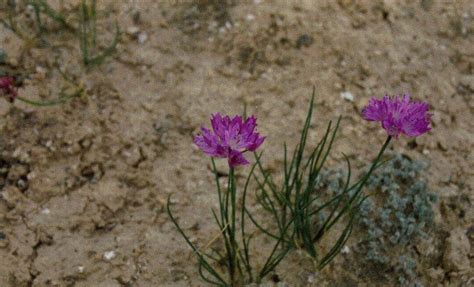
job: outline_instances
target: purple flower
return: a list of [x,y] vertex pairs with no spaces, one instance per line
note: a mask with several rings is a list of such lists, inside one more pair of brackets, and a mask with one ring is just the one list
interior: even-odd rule
[[244,122],[241,116],[236,115],[232,118],[228,116],[222,117],[220,113],[217,113],[212,116],[211,121],[212,131],[204,127],[201,127],[201,134],[194,137],[194,143],[203,151],[207,154],[213,157],[227,158],[230,167],[234,167],[240,165],[244,165],[249,163],[242,154],[247,151],[255,151],[264,141],[266,137],[262,137],[255,131],[256,125],[256,119],[253,115]]
[[15,86],[14,85],[14,78],[10,76],[2,76],[4,77],[0,77],[0,95],[5,95],[10,102],[14,101],[17,95],[17,90]]
[[381,122],[382,127],[387,131],[388,135],[397,137],[402,133],[410,137],[415,137],[424,134],[430,130],[430,118],[432,114],[428,113],[429,107],[427,102],[410,101],[410,95],[405,95],[402,97],[398,96],[394,97],[385,96],[380,100],[373,98],[370,100],[368,105],[361,111],[364,118],[369,121],[377,121]]

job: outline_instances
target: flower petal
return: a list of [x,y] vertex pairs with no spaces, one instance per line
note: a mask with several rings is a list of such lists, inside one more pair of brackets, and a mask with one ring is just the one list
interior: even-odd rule
[[240,165],[244,165],[249,164],[249,163],[243,155],[242,153],[234,150],[233,149],[230,153],[228,160],[229,165],[230,167],[234,167]]
[[201,127],[202,134],[200,135],[195,136],[194,141],[194,142],[202,151],[211,156],[218,157],[226,157],[226,153],[222,147],[219,144],[216,137],[211,133],[211,131],[203,127]]
[[387,115],[387,106],[385,101],[383,100],[379,100],[373,97],[369,102],[369,103],[362,111],[363,118],[369,121],[381,121],[385,119]]

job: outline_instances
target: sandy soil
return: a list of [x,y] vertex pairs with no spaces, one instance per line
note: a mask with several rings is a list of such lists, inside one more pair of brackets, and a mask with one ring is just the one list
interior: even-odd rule
[[[59,106],[36,108],[18,101],[13,105],[1,100],[0,117],[0,286],[206,286],[199,277],[192,254],[169,220],[164,208],[167,197],[172,194],[174,210],[184,228],[196,242],[206,242],[216,231],[209,209],[216,204],[209,159],[192,146],[192,137],[213,112],[241,113],[244,106],[258,117],[260,132],[268,136],[263,148],[267,167],[276,170],[283,159],[282,142],[294,145],[303,122],[312,86],[316,87],[316,115],[310,140],[312,147],[327,122],[343,114],[342,128],[329,165],[341,165],[341,152],[349,154],[357,168],[363,167],[386,138],[378,126],[362,121],[359,112],[370,97],[410,92],[414,98],[427,101],[432,105],[434,131],[413,141],[400,137],[391,148],[412,158],[430,161],[430,167],[426,174],[430,188],[441,197],[435,209],[437,232],[432,239],[439,248],[433,256],[420,255],[417,262],[421,281],[427,286],[467,286],[474,281],[472,271],[474,231],[473,187],[474,93],[474,2],[470,1],[283,1],[142,1],[100,1],[100,32],[106,44],[113,36],[113,24],[116,19],[123,33],[116,53],[99,66],[88,69],[81,64],[79,42],[74,35],[49,22],[44,37],[46,44],[30,42],[5,27],[0,27],[1,48],[9,55],[2,68],[24,78],[20,95],[32,99],[53,99],[65,84],[59,70],[72,77],[75,88],[83,87],[84,94]],[[316,274],[303,254],[295,252],[276,270],[278,277],[290,286],[390,286],[374,277],[359,277],[360,269],[351,253],[341,255],[323,272]],[[24,31],[34,31],[31,17],[23,15],[17,19]],[[469,262],[462,266],[445,263],[446,252]],[[64,10],[71,14],[78,10],[78,1],[65,1]],[[342,100],[340,92],[352,92],[354,101]],[[6,20],[6,11],[1,9],[0,18]],[[51,0],[54,7],[60,2]]]

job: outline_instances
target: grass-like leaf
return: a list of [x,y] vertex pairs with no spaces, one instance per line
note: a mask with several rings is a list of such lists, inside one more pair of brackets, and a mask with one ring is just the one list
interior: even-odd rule
[[[317,268],[323,268],[337,255],[350,236],[360,203],[365,199],[362,193],[363,188],[374,170],[382,164],[382,156],[390,141],[390,136],[386,141],[367,173],[354,183],[350,183],[352,171],[350,162],[347,156],[343,154],[348,170],[344,184],[340,191],[334,195],[324,193],[316,188],[320,180],[321,173],[333,147],[341,121],[340,116],[334,126],[329,122],[325,132],[315,148],[305,155],[306,145],[312,118],[315,93],[314,87],[305,121],[301,133],[299,142],[293,151],[291,157],[288,156],[288,146],[284,144],[283,182],[280,187],[276,187],[270,175],[259,165],[259,169],[262,179],[256,178],[258,189],[257,195],[258,201],[266,211],[270,213],[278,224],[278,233],[258,223],[253,217],[249,215],[250,220],[265,234],[277,240],[283,232],[285,237],[280,241],[288,248],[303,248],[316,262]],[[347,220],[346,226],[327,253],[319,257],[318,244],[343,217]],[[292,232],[287,232],[282,226],[288,225]]]

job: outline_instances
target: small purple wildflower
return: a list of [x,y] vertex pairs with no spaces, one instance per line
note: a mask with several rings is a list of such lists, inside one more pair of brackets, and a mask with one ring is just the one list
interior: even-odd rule
[[242,154],[247,151],[254,151],[264,142],[265,138],[260,136],[255,130],[256,126],[256,119],[253,115],[244,122],[241,116],[236,115],[232,118],[228,116],[222,117],[220,113],[217,113],[212,116],[211,121],[212,131],[204,127],[201,127],[201,134],[194,137],[194,143],[203,151],[212,157],[227,158],[230,167],[234,167],[240,165],[245,165],[249,163]]
[[14,102],[15,99],[17,95],[17,90],[15,86],[14,85],[14,78],[10,76],[2,76],[4,77],[0,77],[0,95],[3,96],[3,95],[7,97],[7,98],[10,102]]
[[398,137],[401,133],[406,135],[409,137],[414,137],[422,135],[430,130],[430,120],[431,114],[428,112],[429,108],[429,104],[425,102],[410,101],[410,95],[405,95],[402,97],[398,96],[394,97],[385,96],[380,100],[374,97],[369,102],[369,103],[362,111],[363,118],[369,121],[376,121],[381,122],[382,126],[390,136]]

